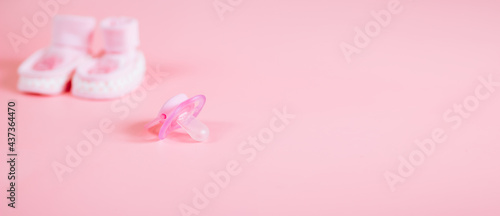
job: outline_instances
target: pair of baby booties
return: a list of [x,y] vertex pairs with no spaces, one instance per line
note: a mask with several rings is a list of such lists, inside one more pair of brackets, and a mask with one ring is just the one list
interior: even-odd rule
[[146,69],[144,55],[137,49],[139,45],[139,28],[137,20],[129,17],[110,17],[101,21],[100,26],[102,33],[104,45],[103,53],[100,57],[93,58],[90,53],[90,48],[96,23],[95,19],[90,17],[67,15],[59,15],[54,17],[53,22],[52,42],[50,46],[37,51],[25,60],[18,69],[19,76],[18,89],[23,92],[45,95],[56,95],[65,92],[71,82],[71,92],[74,96],[91,99],[107,99],[120,97],[136,89],[142,81]]

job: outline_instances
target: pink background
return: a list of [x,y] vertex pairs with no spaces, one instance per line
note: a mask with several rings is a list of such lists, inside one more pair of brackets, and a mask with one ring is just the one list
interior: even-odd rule
[[[6,36],[10,31],[21,35],[22,17],[31,18],[40,8],[37,1],[3,0],[0,4],[0,49],[1,105],[6,113],[8,99],[17,100],[17,196],[16,209],[7,208],[7,163],[1,163],[0,215],[155,215],[182,215],[178,207],[183,203],[192,206],[193,188],[201,189],[211,181],[209,173],[224,169],[228,161],[235,160],[241,164],[241,173],[232,177],[229,184],[198,215],[387,215],[391,216],[500,215],[500,132],[500,91],[493,92],[455,131],[441,118],[444,112],[474,93],[480,78],[492,74],[494,80],[500,81],[500,5],[498,1],[461,1],[401,0],[402,12],[392,16],[392,22],[348,63],[339,48],[341,41],[353,44],[355,26],[362,27],[371,20],[370,11],[385,9],[389,0],[366,1],[244,0],[220,20],[211,0],[197,1],[126,1],[72,0],[59,8],[58,13],[94,16],[99,20],[112,15],[135,16],[140,22],[141,46],[150,67],[158,66],[169,74],[158,88],[147,92],[147,96],[124,118],[110,108],[115,101],[92,101],[76,98],[67,93],[57,97],[44,97],[22,94],[16,90],[16,69],[25,57],[49,44],[51,24],[47,24],[15,53]],[[157,142],[155,135],[142,129],[142,125],[153,118],[165,100],[179,93],[207,95],[207,103],[199,118],[211,128],[211,139],[204,143],[193,143],[182,133]],[[102,118],[112,119],[116,127],[76,168],[59,182],[51,166],[54,161],[64,163],[67,146],[73,148],[85,138],[81,131],[97,128]],[[405,158],[418,148],[413,142],[431,137],[431,132],[438,127],[447,131],[447,141],[436,146],[435,152],[392,192],[383,174],[387,171],[397,173],[400,155]],[[268,126],[274,110],[285,108],[296,116],[250,163],[238,150],[239,145]],[[97,30],[94,51],[98,52],[103,43]],[[7,143],[3,141],[0,148],[2,160],[6,160]],[[0,132],[6,135],[7,123],[1,123]]]

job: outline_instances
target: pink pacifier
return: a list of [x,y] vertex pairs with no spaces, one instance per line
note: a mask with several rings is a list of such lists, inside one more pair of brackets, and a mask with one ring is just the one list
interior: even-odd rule
[[208,127],[196,118],[203,107],[207,98],[203,95],[199,95],[189,98],[184,94],[179,94],[169,99],[164,105],[163,105],[156,118],[144,126],[150,128],[162,122],[162,126],[158,136],[160,140],[164,139],[172,131],[179,128],[183,128],[195,141],[203,141],[207,139],[209,135],[209,131]]

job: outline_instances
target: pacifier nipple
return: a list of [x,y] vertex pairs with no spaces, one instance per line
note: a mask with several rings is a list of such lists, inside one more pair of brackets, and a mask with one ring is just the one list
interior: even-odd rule
[[190,114],[186,113],[178,117],[177,121],[176,121],[178,125],[186,131],[190,136],[192,138],[197,141],[204,141],[208,138],[209,134],[209,130],[207,126],[196,118]]

